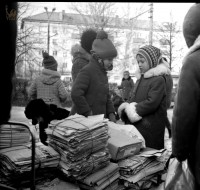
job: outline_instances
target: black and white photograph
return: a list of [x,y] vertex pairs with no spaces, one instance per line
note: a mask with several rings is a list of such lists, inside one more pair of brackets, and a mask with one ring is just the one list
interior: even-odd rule
[[1,67],[0,82],[1,86],[0,101],[1,114],[0,119],[0,190],[200,190],[200,14],[200,4],[195,2],[28,2],[2,1],[0,6],[1,44]]

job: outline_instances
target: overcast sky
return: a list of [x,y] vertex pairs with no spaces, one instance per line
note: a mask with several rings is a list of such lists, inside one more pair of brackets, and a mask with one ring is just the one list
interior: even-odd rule
[[[170,12],[172,13],[174,21],[178,21],[181,26],[183,21],[183,20],[188,10],[194,3],[153,3],[154,12],[153,13],[153,19],[156,21],[160,21],[162,22],[169,21],[170,17]],[[56,12],[61,12],[59,11],[65,10],[65,12],[72,12],[69,7],[70,7],[71,2],[31,2],[31,5],[32,15],[39,13],[44,12],[44,7],[49,7],[47,8],[51,11],[54,6],[56,8]],[[149,3],[135,3],[131,2],[130,4],[129,2],[132,11],[130,16],[135,16],[135,8],[139,8],[142,7],[142,10],[145,11],[149,9]],[[122,3],[116,3],[116,10],[117,8],[116,14],[120,16],[119,17],[124,15],[128,3],[124,3],[120,2]],[[137,18],[140,19],[145,19],[145,20],[149,19],[149,13],[146,13],[141,16]]]

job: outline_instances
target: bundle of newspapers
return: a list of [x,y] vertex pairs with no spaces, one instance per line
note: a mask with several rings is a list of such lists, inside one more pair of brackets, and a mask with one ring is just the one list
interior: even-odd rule
[[[30,183],[31,176],[31,172],[32,168],[31,169],[32,157],[31,144],[28,144],[28,145],[12,147],[10,148],[1,149],[0,152],[0,169],[1,183],[4,183],[9,185],[13,185],[19,183],[24,183],[21,181],[27,181],[27,179]],[[55,169],[56,169],[59,163],[60,157],[59,153],[57,153],[52,147],[44,146],[41,142],[37,142],[39,143],[36,143],[35,156],[35,167],[36,171],[42,171],[41,173],[50,173]]]
[[69,177],[75,178],[76,180],[80,180],[92,173],[103,167],[107,166],[110,162],[110,156],[109,152],[107,148],[107,142],[109,137],[108,132],[107,119],[104,119],[104,115],[99,115],[86,117],[77,114],[60,121],[55,120],[50,123],[49,127],[46,131],[48,138],[49,146],[53,147],[61,156],[61,160],[59,164],[59,167],[62,171],[65,174]]
[[111,162],[109,165],[103,168],[92,174],[91,174],[81,181],[79,184],[81,188],[89,190],[113,190],[111,189],[117,190],[121,190],[121,188],[119,185],[119,177],[120,177],[118,164],[114,163]]
[[24,127],[19,125],[9,124],[2,124],[0,127],[0,149],[9,148],[9,147],[18,146],[24,144],[28,142],[30,142],[30,134],[28,129]]
[[124,180],[124,185],[127,187],[131,187],[135,189],[148,189],[150,188],[157,183],[157,179],[160,174],[164,171],[165,165],[170,155],[168,153],[166,149],[157,150],[149,148],[145,148],[138,154],[127,158],[118,162],[119,168],[120,166],[120,179]]

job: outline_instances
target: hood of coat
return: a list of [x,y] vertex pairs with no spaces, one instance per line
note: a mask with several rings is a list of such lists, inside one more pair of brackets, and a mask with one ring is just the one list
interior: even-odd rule
[[[199,35],[192,46],[190,47],[185,57],[189,56],[191,54],[197,50],[200,49],[200,35]],[[184,62],[184,61],[183,60],[183,62]]]
[[43,69],[42,71],[41,80],[44,84],[48,84],[49,85],[53,84],[59,80],[61,76],[57,71],[55,71],[47,69]]
[[77,58],[80,58],[85,59],[89,61],[90,55],[90,54],[85,51],[87,50],[85,50],[80,46],[75,46],[73,50],[72,56],[73,56],[72,64],[73,63],[74,63]]
[[186,15],[185,16],[183,23],[183,35],[185,39],[185,41],[189,49],[192,45],[193,45],[195,41],[200,34],[200,27],[199,23],[200,15],[200,4],[198,3],[194,3],[189,9]]
[[[169,63],[163,60],[160,64],[155,67],[150,69],[146,72],[144,74],[144,78],[150,78],[155,76],[170,75],[171,73],[170,69],[169,68]],[[139,79],[140,79],[141,75],[139,68],[138,68],[135,73],[136,78]]]

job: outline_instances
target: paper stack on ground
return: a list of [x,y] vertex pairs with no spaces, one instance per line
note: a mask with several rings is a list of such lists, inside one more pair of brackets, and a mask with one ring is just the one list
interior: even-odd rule
[[24,127],[19,125],[4,124],[0,126],[0,149],[2,149],[17,146],[24,144],[30,141],[31,136],[28,129]]
[[[19,146],[15,147],[7,148],[0,150],[0,171],[1,181],[6,184],[15,184],[24,183],[21,181],[27,181],[27,179],[30,183],[31,175],[31,166],[32,160],[31,144],[24,146]],[[59,163],[60,157],[60,155],[51,147],[46,146],[39,142],[36,145],[35,165],[36,171],[42,171],[43,175],[50,172],[54,171],[57,167]]]
[[92,174],[88,176],[84,179],[81,181],[80,186],[81,187],[84,189],[93,190],[106,190],[113,189],[118,190],[119,188],[118,182],[120,174],[119,173],[119,169],[118,164],[112,163],[111,162],[108,166],[103,168]]
[[144,148],[139,154],[129,157],[128,158],[118,162],[120,169],[120,178],[124,181],[124,185],[128,187],[132,187],[136,189],[142,189],[149,188],[154,184],[152,183],[157,183],[157,180],[158,174],[162,173],[165,167],[166,162],[169,157],[168,153],[167,155],[167,150],[163,149],[161,150],[157,150],[149,148]]
[[61,156],[61,160],[59,164],[60,169],[69,177],[75,178],[77,180],[83,179],[90,174],[106,166],[110,163],[110,156],[109,152],[107,148],[107,142],[109,137],[108,132],[107,120],[104,119],[104,115],[99,115],[87,117],[77,114],[60,121],[52,121],[49,126],[46,130],[48,137],[49,146],[52,146],[55,150],[59,152]]

